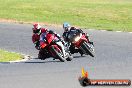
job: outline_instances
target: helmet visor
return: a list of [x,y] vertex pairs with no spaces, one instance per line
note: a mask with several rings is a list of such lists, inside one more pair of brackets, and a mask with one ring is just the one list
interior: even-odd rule
[[34,27],[33,29],[33,33],[39,33],[40,30],[38,29],[39,30],[34,30]]
[[64,30],[67,31],[69,30],[69,27],[64,27]]

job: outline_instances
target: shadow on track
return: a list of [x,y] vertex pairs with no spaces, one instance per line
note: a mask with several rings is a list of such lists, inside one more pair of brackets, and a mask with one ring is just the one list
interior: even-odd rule
[[87,56],[73,56],[73,58],[80,58],[85,57]]
[[45,60],[47,61],[36,58],[31,58],[33,59],[25,62],[23,63],[60,63],[58,62],[63,63],[61,61],[57,60],[47,60],[49,61]]

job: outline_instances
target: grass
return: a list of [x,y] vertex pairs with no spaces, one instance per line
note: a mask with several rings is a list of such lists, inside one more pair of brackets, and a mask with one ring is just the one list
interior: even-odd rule
[[98,30],[102,29],[116,31],[132,31],[132,0],[0,0],[0,18],[9,19],[20,21],[26,21],[31,22],[29,21],[37,22],[41,22],[53,24],[61,24],[66,21],[74,25],[87,28],[100,29]]
[[0,49],[0,62],[7,62],[16,60],[20,60],[24,57],[22,55],[15,53],[5,51]]

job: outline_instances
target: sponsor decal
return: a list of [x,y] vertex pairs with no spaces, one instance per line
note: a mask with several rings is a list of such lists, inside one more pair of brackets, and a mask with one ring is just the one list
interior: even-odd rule
[[90,79],[88,76],[88,72],[85,72],[84,68],[82,68],[82,76],[80,76],[78,80],[79,80],[80,83],[83,87],[88,86],[130,86],[131,84],[131,80],[127,79]]

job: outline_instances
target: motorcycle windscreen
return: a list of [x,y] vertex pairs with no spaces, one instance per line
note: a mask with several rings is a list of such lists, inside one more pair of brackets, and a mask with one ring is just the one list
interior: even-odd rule
[[76,31],[70,31],[70,32],[68,36],[69,41],[70,39],[70,42],[73,42],[76,36]]

